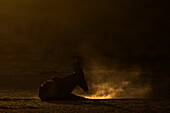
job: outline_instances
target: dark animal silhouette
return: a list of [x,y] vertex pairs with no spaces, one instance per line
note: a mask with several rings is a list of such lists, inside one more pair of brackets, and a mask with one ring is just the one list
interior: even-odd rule
[[41,86],[39,90],[39,98],[42,100],[73,100],[86,99],[83,97],[77,96],[71,93],[75,88],[78,84],[81,88],[83,88],[84,91],[88,91],[88,87],[86,81],[84,77],[84,74],[82,69],[81,66],[83,59],[81,57],[77,57],[77,62],[74,69],[74,73],[71,75],[64,78],[59,78],[55,77],[50,80],[49,80],[43,84]]

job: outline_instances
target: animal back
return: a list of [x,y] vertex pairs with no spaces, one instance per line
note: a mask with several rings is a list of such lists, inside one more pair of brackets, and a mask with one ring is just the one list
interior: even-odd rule
[[50,87],[51,87],[52,81],[50,81],[52,80],[48,81],[42,84],[39,90],[39,96],[40,98],[44,98]]

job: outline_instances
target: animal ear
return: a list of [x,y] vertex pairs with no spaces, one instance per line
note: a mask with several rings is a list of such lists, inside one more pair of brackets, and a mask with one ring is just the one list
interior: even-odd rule
[[83,59],[79,56],[77,56],[76,59],[77,60],[74,68],[74,72],[76,73],[80,73],[82,70],[81,65],[83,61]]

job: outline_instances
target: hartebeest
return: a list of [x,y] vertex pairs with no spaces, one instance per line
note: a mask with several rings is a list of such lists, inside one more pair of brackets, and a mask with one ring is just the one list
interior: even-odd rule
[[85,98],[78,96],[75,95],[71,93],[75,88],[78,84],[81,88],[83,88],[84,91],[88,91],[88,87],[84,76],[84,73],[81,67],[82,62],[82,58],[81,57],[77,57],[77,62],[74,68],[74,73],[71,75],[64,78],[60,78],[54,77],[53,79],[49,80],[41,85],[41,86],[39,90],[39,98],[42,100],[65,100],[69,99],[67,100],[74,99],[85,99]]

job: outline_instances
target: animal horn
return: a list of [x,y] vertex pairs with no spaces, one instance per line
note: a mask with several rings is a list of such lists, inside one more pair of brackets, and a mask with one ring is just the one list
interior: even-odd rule
[[84,61],[83,60],[82,57],[78,56],[77,57],[77,63],[80,64]]

